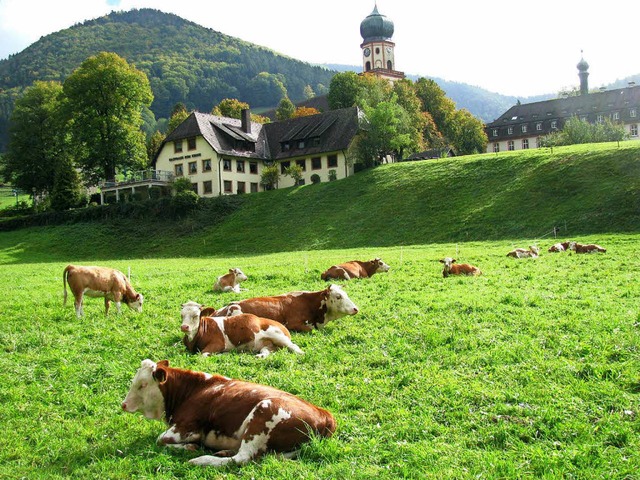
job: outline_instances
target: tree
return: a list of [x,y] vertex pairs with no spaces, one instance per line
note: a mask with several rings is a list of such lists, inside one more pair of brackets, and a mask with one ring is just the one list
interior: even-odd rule
[[288,119],[292,118],[295,111],[295,106],[288,97],[283,97],[280,101],[276,110],[275,114],[278,121],[288,120]]
[[249,104],[235,99],[226,98],[221,101],[218,105],[213,108],[211,113],[214,115],[238,119],[241,118],[241,112],[245,109],[249,109]]
[[316,95],[311,86],[312,85],[306,85],[303,90],[304,98],[308,100],[315,97]]
[[7,151],[4,159],[5,165],[4,174],[6,181],[11,181],[14,186],[39,196],[50,193],[53,189],[56,166],[66,154],[65,144],[65,129],[61,114],[61,108],[63,104],[63,89],[61,84],[56,82],[35,82],[33,86],[26,89],[24,95],[17,101],[11,117],[10,137]]
[[115,178],[116,169],[143,168],[147,158],[143,131],[139,130],[142,123],[141,114],[142,107],[151,105],[153,97],[147,76],[127,63],[124,59],[113,53],[102,52],[86,60],[68,77],[63,86],[64,92],[68,100],[68,112],[73,142],[84,147],[81,156],[76,159],[78,164],[92,181]]
[[329,108],[332,110],[351,107],[355,105],[360,92],[360,86],[359,77],[355,72],[347,71],[349,72],[338,73],[333,77],[330,83],[329,91],[327,101],[328,99]]
[[147,151],[147,166],[151,166],[166,136],[157,130],[148,140],[146,145]]
[[262,170],[261,177],[261,184],[266,190],[270,190],[277,187],[280,174],[279,173],[279,168],[278,164],[274,163],[275,164],[265,166]]
[[190,114],[183,103],[179,102],[174,107],[172,111],[171,117],[169,119],[167,127],[167,132],[170,133],[187,118]]
[[484,128],[484,124],[465,109],[454,111],[452,118],[451,139],[450,137],[451,144],[458,155],[462,155],[485,152],[488,141]]
[[429,112],[439,131],[445,136],[449,136],[449,128],[451,124],[451,119],[455,111],[455,104],[451,99],[447,98],[445,93],[434,80],[430,79],[420,78],[415,84],[416,94],[422,104],[422,111]]
[[290,166],[286,168],[284,173],[286,176],[290,176],[293,180],[294,181],[294,185],[298,185],[300,181],[303,177],[303,171],[301,166],[295,163],[290,165]]
[[56,167],[54,179],[54,183],[50,199],[51,208],[60,211],[85,206],[87,202],[87,197],[83,188],[77,171],[70,158],[64,156]]
[[293,113],[292,117],[290,118],[297,118],[307,116],[315,115],[320,113],[318,110],[312,107],[305,107],[301,106],[303,107],[297,107]]

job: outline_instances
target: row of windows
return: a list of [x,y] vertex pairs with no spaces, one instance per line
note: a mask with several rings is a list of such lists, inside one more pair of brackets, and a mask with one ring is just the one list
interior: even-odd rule
[[[326,162],[327,168],[338,168],[338,160],[337,155],[327,155]],[[311,165],[311,170],[318,170],[322,169],[322,157],[313,157],[310,159]],[[295,160],[296,164],[301,167],[302,171],[307,171],[307,159]],[[285,174],[286,170],[290,167],[291,163],[290,161],[284,161],[280,163],[281,174]]]
[[[186,138],[187,147],[188,151],[195,150],[196,148],[196,137],[192,137],[187,139]],[[182,140],[178,140],[174,141],[174,153],[179,153],[183,152],[183,144],[184,140],[180,139]]]
[[[240,194],[246,193],[247,186],[246,182],[236,182],[236,192],[233,191],[233,182],[229,180],[224,180],[223,185],[224,193],[231,194],[235,193]],[[209,194],[213,193],[213,184],[212,180],[202,181],[202,194]],[[259,184],[256,182],[249,182],[249,189],[250,193],[254,193],[258,192]],[[199,187],[198,183],[191,183],[192,190],[199,195]]]
[[[241,173],[245,173],[245,160],[235,159],[236,167],[236,172]],[[233,161],[232,159],[223,159],[223,171],[229,171],[227,172],[233,171],[232,165]],[[254,174],[258,174],[258,163],[253,161],[249,162],[249,173]]]
[[288,151],[294,149],[303,149],[307,147],[316,147],[320,145],[320,137],[312,137],[314,138],[281,142],[281,151]]
[[[197,168],[197,161],[187,162],[188,175],[193,175],[198,173]],[[207,172],[211,171],[211,159],[201,160],[201,166],[202,172]],[[174,176],[184,176],[184,168],[183,164],[174,164]]]

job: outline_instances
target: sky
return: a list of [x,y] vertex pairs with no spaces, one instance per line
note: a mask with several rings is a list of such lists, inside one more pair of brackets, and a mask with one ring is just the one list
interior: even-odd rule
[[[590,65],[589,87],[596,88],[632,75],[640,74],[640,56],[637,49],[640,2],[633,0],[611,0],[595,3],[578,0],[537,0],[533,2],[518,0],[377,0],[378,11],[394,22],[395,30],[392,40],[395,44],[396,69],[406,73],[479,86],[492,92],[524,98],[535,95],[552,93],[580,85],[576,66],[582,56]],[[254,43],[299,60],[320,64],[340,64],[362,66],[360,23],[374,8],[375,0],[238,0],[0,0],[0,60],[19,52],[46,35],[115,11],[125,11],[135,8],[152,8],[174,14],[208,28]]]

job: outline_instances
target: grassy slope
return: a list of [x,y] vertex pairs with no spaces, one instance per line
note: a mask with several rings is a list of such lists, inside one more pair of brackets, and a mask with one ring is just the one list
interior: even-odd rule
[[0,237],[0,248],[14,248],[13,258],[18,261],[36,261],[44,251],[46,259],[104,259],[128,257],[256,254],[283,251],[401,245],[511,238],[538,239],[549,235],[554,226],[562,227],[561,236],[595,233],[639,231],[640,227],[640,142],[623,142],[619,148],[615,143],[555,148],[552,154],[546,149],[481,155],[383,166],[337,182],[286,189],[247,196],[243,207],[220,224],[212,227],[187,221],[178,225],[156,221],[74,225],[3,233]]

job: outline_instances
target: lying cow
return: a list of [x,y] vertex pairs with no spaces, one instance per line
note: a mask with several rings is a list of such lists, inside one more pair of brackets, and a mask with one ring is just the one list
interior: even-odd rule
[[507,257],[520,258],[538,258],[539,254],[539,248],[534,246],[529,246],[529,249],[517,248],[507,253]]
[[443,258],[439,261],[444,264],[443,275],[445,278],[451,275],[458,275],[477,276],[482,274],[479,268],[468,264],[457,264],[455,259],[448,257]]
[[240,283],[247,280],[249,278],[238,268],[233,268],[226,274],[218,277],[217,280],[213,286],[214,291],[230,292],[232,291],[236,293],[240,293]]
[[63,272],[63,286],[64,296],[63,305],[66,305],[67,297],[67,282],[75,300],[75,307],[77,318],[83,317],[83,298],[85,294],[90,297],[104,297],[105,305],[105,313],[108,314],[111,301],[115,301],[118,313],[120,313],[122,301],[130,308],[138,312],[142,312],[143,296],[134,290],[126,276],[120,271],[105,267],[68,265]]
[[241,465],[259,458],[267,451],[281,452],[288,458],[294,458],[297,449],[313,435],[330,437],[336,429],[336,421],[329,412],[291,394],[271,387],[205,373],[169,367],[168,360],[157,362],[143,360],[132,381],[131,387],[122,405],[123,410],[131,413],[139,411],[147,418],[166,421],[170,428],[158,437],[157,444],[190,450],[203,446],[217,451],[216,455],[204,455],[191,459],[190,463],[207,466]]
[[298,354],[303,354],[302,350],[292,342],[288,329],[276,321],[251,314],[243,314],[238,306],[234,305],[227,317],[200,317],[201,305],[195,302],[189,302],[182,305],[181,315],[182,319],[181,331],[185,333],[183,341],[189,352],[194,353],[200,351],[204,356],[235,350],[247,350],[258,353],[257,357],[264,358],[280,347],[285,347]]
[[556,252],[560,252],[569,250],[569,248],[570,242],[566,241],[568,242],[560,242],[553,245],[548,249],[548,252],[552,253]]
[[574,250],[577,254],[588,253],[606,253],[606,249],[598,245],[594,244],[581,244],[577,242],[570,242],[569,249]]
[[332,266],[320,275],[322,280],[340,279],[349,280],[353,278],[367,278],[372,276],[376,273],[389,271],[390,267],[379,258],[372,259],[374,260],[364,262],[356,260]]
[[[305,291],[288,293],[276,296],[251,298],[235,302],[216,311],[215,316],[228,316],[230,311],[237,304],[243,313],[250,313],[260,317],[268,318],[276,321],[287,327],[291,331],[307,331],[325,326],[329,322],[347,315],[354,315],[358,313],[358,308],[341,288],[333,284],[323,290],[312,292]],[[208,308],[203,310],[209,312]]]

